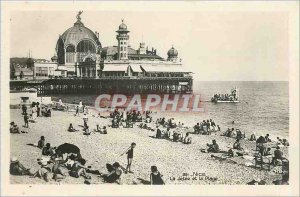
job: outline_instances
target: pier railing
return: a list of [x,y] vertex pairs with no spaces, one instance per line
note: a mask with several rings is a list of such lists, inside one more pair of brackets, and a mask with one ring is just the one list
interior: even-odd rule
[[35,88],[40,95],[54,94],[85,93],[152,93],[192,93],[193,80],[191,76],[177,77],[138,77],[140,76],[132,77],[122,76],[120,77],[113,77],[91,78],[71,78],[32,80],[24,80],[10,81],[10,90],[21,90],[25,88]]

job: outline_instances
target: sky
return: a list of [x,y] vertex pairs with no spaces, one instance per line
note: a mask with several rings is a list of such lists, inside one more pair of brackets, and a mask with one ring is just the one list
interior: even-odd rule
[[[210,81],[283,81],[288,80],[289,57],[288,14],[284,12],[242,11],[219,12],[199,10],[195,11],[125,11],[83,11],[81,18],[84,25],[94,31],[98,31],[100,35],[100,41],[103,47],[117,45],[116,34],[117,29],[123,19],[129,30],[131,47],[137,49],[141,41],[145,42],[148,47],[157,49],[159,55],[166,58],[167,52],[173,45],[178,51],[185,68],[193,72],[195,80]],[[42,58],[49,59],[54,55],[56,43],[59,36],[76,22],[77,11],[13,11],[10,16],[10,57],[26,57],[30,49],[34,58]]]

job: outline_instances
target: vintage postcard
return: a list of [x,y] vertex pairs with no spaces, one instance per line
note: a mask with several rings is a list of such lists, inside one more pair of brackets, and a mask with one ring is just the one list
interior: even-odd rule
[[106,1],[56,2],[23,1],[17,2],[1,2],[1,195],[8,196],[201,196],[299,196],[299,1],[190,1],[110,2]]

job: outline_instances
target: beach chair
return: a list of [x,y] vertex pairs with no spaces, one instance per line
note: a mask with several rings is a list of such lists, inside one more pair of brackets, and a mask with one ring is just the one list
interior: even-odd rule
[[271,159],[267,157],[264,157],[260,155],[255,155],[255,167],[257,170],[257,167],[260,167],[261,170],[265,168],[263,167],[267,167],[267,170],[270,171],[271,161]]

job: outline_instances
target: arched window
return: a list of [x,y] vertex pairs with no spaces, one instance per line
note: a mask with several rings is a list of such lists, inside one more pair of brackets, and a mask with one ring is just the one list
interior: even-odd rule
[[68,47],[67,45],[66,52],[75,52],[75,46],[73,45],[69,45]]
[[73,45],[68,45],[66,49],[66,62],[68,63],[72,63],[74,62],[75,52],[75,46]]
[[96,53],[95,45],[90,41],[88,40],[82,40],[84,41],[80,41],[77,46],[77,52],[86,52],[90,51],[92,53]]

